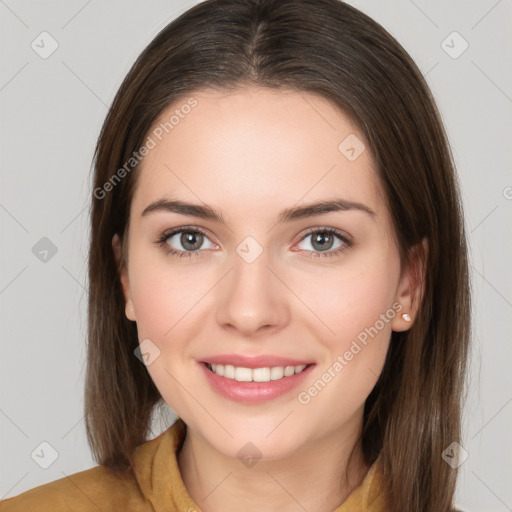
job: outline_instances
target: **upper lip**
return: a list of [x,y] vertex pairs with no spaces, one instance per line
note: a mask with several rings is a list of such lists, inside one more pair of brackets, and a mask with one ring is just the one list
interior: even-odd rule
[[201,361],[205,363],[209,363],[227,365],[232,365],[236,367],[254,368],[273,367],[280,367],[304,365],[311,364],[313,361],[302,359],[302,360],[285,357],[270,355],[249,356],[236,354],[226,354],[207,357]]

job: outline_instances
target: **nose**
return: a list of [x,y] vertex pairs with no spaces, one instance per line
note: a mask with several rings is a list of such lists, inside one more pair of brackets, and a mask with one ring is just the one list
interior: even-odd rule
[[289,293],[281,280],[276,277],[276,270],[269,268],[269,263],[265,251],[254,261],[249,263],[236,256],[234,268],[224,279],[220,288],[217,303],[216,318],[219,325],[224,329],[234,331],[241,337],[253,337],[264,331],[268,334],[283,328],[290,322]]

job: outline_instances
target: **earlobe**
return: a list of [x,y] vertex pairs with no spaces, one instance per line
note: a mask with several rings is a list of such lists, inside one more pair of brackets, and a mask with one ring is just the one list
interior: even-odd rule
[[113,236],[112,243],[112,247],[120,281],[122,287],[125,300],[125,314],[128,319],[134,321],[136,320],[133,302],[131,296],[128,274],[126,266],[122,263],[122,243],[117,233]]
[[125,310],[125,314],[128,319],[132,321],[136,321],[136,319],[133,304],[131,300],[130,300],[126,302]]
[[413,323],[413,318],[414,318],[411,314],[411,310],[407,308],[401,302],[403,312],[398,313],[393,319],[392,324],[392,330],[398,332],[405,331],[409,329]]
[[408,330],[412,325],[417,314],[423,298],[424,293],[426,265],[428,256],[428,243],[425,237],[421,243],[412,248],[410,252],[410,256],[407,268],[404,272],[400,282],[396,300],[402,306],[399,312],[394,318],[392,324],[392,330],[398,332]]

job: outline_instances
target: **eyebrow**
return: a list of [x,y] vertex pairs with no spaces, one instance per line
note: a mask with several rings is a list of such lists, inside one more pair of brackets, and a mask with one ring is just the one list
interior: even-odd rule
[[[333,199],[335,200],[320,201],[296,207],[287,208],[280,212],[278,219],[278,223],[287,222],[299,219],[312,217],[332,212],[354,210],[366,213],[373,217],[377,214],[367,206],[357,202],[349,201],[342,199]],[[210,220],[224,224],[226,223],[220,212],[218,212],[208,205],[204,205],[194,204],[176,200],[171,200],[163,198],[150,203],[143,211],[141,215],[143,217],[155,212],[166,212],[182,214]]]

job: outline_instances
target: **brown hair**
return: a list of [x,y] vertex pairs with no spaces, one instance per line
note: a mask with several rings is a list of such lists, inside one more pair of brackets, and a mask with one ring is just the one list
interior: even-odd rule
[[135,186],[137,164],[133,159],[163,109],[205,87],[228,91],[247,85],[317,93],[332,102],[356,122],[369,145],[390,212],[402,261],[410,263],[413,250],[426,237],[429,251],[420,255],[424,268],[424,291],[417,317],[409,331],[393,333],[384,369],[365,404],[362,443],[364,457],[370,465],[380,454],[390,511],[442,512],[451,510],[457,473],[440,456],[448,444],[461,439],[461,410],[466,388],[466,370],[470,330],[470,294],[464,221],[452,156],[438,110],[423,76],[402,46],[380,25],[356,9],[338,0],[208,0],[191,8],[163,29],[140,55],[122,83],[106,118],[96,147],[89,261],[89,320],[85,402],[87,437],[96,461],[115,470],[130,469],[134,449],[147,440],[151,415],[162,400],[144,365],[133,355],[138,343],[136,324],[125,317],[124,298],[112,249],[112,237],[117,232],[123,241],[123,265],[126,261],[126,243],[129,209]]

